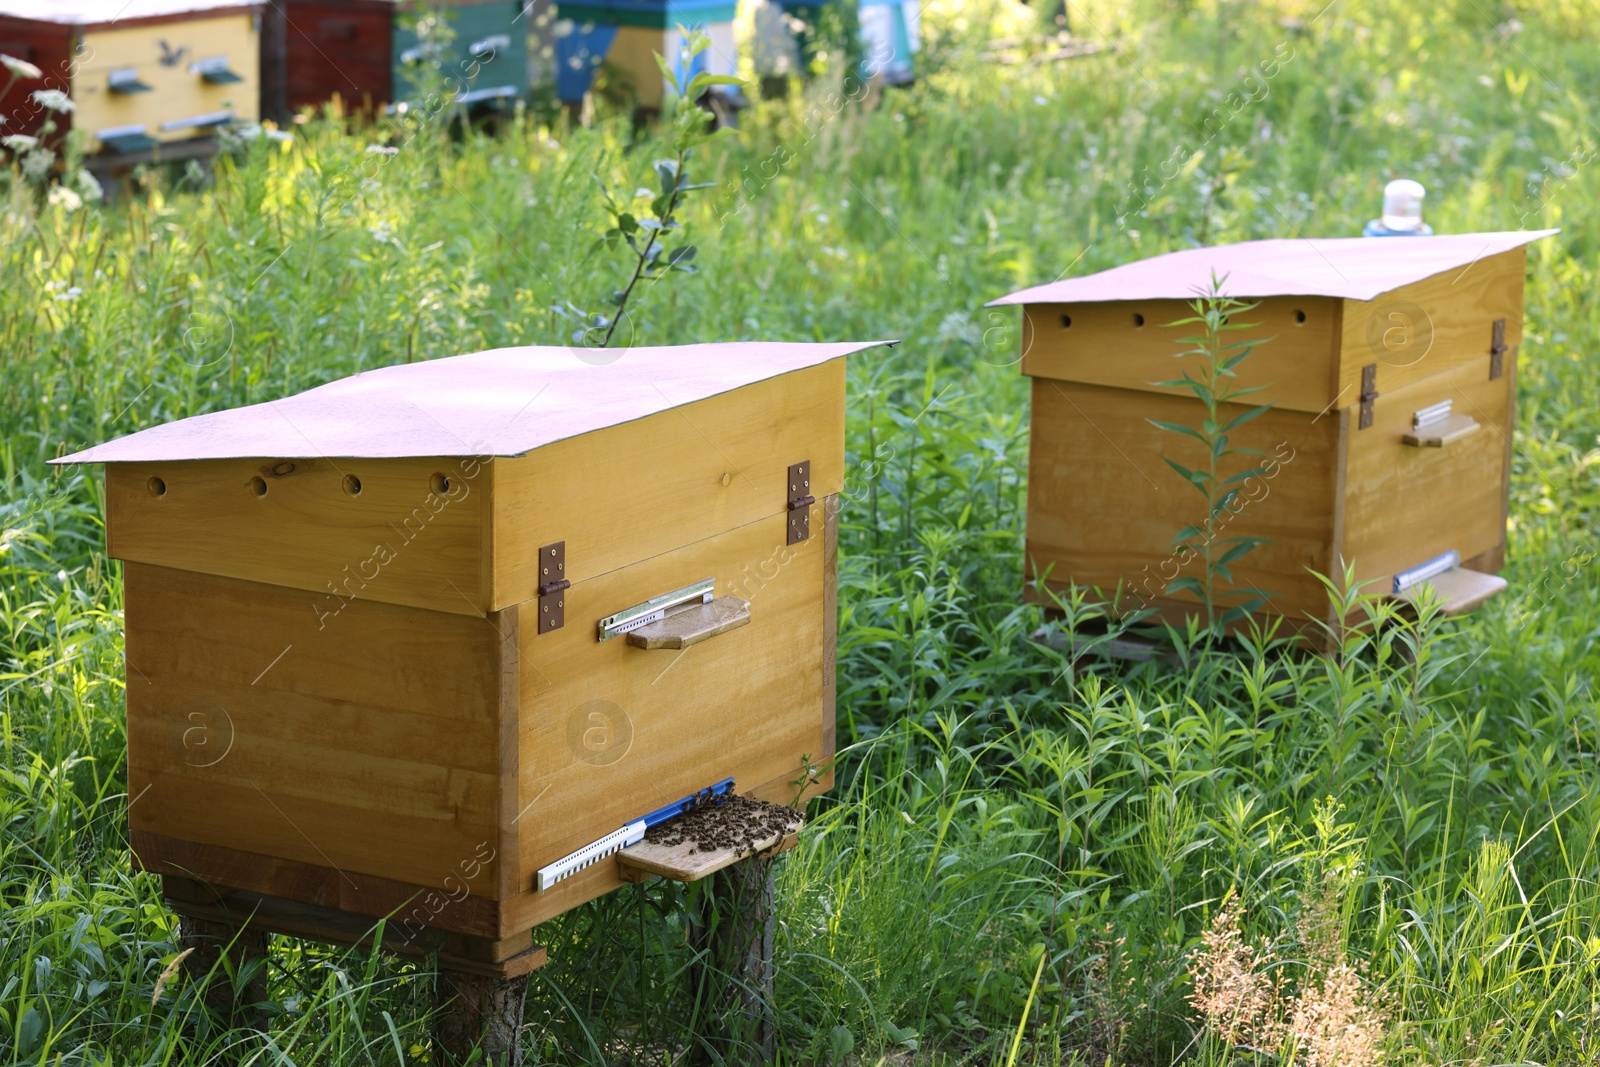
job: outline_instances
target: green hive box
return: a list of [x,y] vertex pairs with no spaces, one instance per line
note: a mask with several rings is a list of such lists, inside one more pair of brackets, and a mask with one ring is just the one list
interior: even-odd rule
[[[475,109],[508,108],[529,94],[527,33],[530,22],[523,11],[529,0],[486,0],[482,2],[424,3],[408,1],[397,6],[393,43],[395,100],[417,104],[438,77],[456,94],[456,101]],[[428,32],[424,20],[441,14],[454,36],[442,43],[439,35]]]

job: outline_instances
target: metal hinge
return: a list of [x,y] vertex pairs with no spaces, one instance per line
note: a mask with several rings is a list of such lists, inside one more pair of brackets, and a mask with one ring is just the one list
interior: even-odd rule
[[1377,363],[1372,363],[1362,367],[1360,402],[1360,408],[1358,429],[1370,428],[1374,418],[1374,402],[1380,395],[1376,388]]
[[1504,371],[1504,355],[1510,349],[1505,340],[1506,328],[1506,318],[1500,318],[1493,321],[1492,328],[1492,342],[1490,352],[1490,363],[1489,378],[1493,380],[1501,377]]
[[564,576],[565,545],[564,541],[541,547],[538,551],[539,563],[538,614],[537,633],[543,634],[562,627],[564,623],[564,594],[571,584]]
[[810,493],[810,464],[808,460],[791,465],[788,469],[788,486],[787,503],[788,513],[787,544],[791,545],[809,539],[809,508],[816,500]]

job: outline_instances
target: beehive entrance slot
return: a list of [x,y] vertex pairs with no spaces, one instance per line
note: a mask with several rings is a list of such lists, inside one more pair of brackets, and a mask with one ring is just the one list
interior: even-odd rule
[[673,610],[696,604],[710,604],[714,597],[714,578],[707,578],[677,590],[656,597],[602,619],[598,624],[597,640],[604,642],[664,619]]

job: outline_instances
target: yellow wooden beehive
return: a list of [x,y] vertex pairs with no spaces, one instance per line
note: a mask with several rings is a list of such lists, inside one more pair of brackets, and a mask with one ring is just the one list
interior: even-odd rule
[[1222,278],[1221,293],[1259,305],[1242,316],[1256,326],[1225,339],[1262,341],[1240,365],[1235,388],[1260,388],[1223,412],[1222,423],[1261,403],[1273,408],[1231,433],[1230,446],[1260,452],[1238,466],[1265,466],[1213,526],[1212,537],[1266,539],[1232,564],[1215,602],[1235,605],[1267,593],[1260,613],[1299,629],[1330,616],[1329,594],[1317,575],[1338,579],[1347,562],[1369,590],[1415,598],[1431,587],[1450,611],[1467,610],[1503,587],[1509,468],[1515,407],[1515,356],[1521,335],[1526,244],[1547,231],[1422,237],[1259,241],[1179,252],[1018,292],[995,303],[1023,305],[1021,370],[1033,379],[1026,552],[1031,597],[1049,599],[1037,588],[1095,587],[1125,608],[1149,608],[1176,624],[1199,613],[1197,595],[1174,580],[1203,570],[1199,556],[1175,550],[1174,539],[1186,525],[1204,526],[1206,504],[1164,460],[1203,470],[1204,445],[1153,425],[1151,420],[1200,428],[1206,412],[1200,400],[1183,388],[1156,384],[1180,378],[1182,353],[1198,327],[1168,325],[1194,315],[1189,303]]
[[538,872],[654,810],[732,777],[737,792],[787,804],[827,787],[833,750],[835,499],[843,481],[844,356],[863,344],[746,344],[583,352],[559,348],[508,349],[366,372],[286,399],[162,425],[59,461],[107,463],[107,551],[124,562],[131,836],[141,868],[208,885],[487,940],[491,954],[525,958],[532,926],[621,885],[623,870],[609,857],[540,891]]
[[71,114],[58,117],[58,126],[70,125],[89,134],[95,147],[118,152],[138,151],[210,133],[230,121],[255,121],[259,116],[260,4],[235,0],[77,0],[47,4],[0,2],[0,39],[18,42],[10,47],[43,69],[40,85],[66,91],[76,106]]

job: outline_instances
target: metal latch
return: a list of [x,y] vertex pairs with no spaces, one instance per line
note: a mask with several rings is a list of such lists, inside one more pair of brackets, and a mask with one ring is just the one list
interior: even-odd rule
[[669,610],[691,603],[709,604],[713,600],[714,579],[708,578],[685,587],[653,598],[600,620],[598,624],[597,640],[603,642],[663,619]]
[[788,513],[787,544],[791,545],[809,539],[809,508],[816,500],[810,493],[810,462],[806,460],[789,466],[787,503]]
[[1376,388],[1377,363],[1363,366],[1361,377],[1360,408],[1358,429],[1371,428],[1374,417],[1374,402],[1380,395]]
[[538,551],[539,564],[538,613],[537,633],[543,634],[564,626],[564,593],[572,584],[564,577],[565,545],[564,541],[541,547]]
[[1500,318],[1493,321],[1492,328],[1492,342],[1490,352],[1490,361],[1489,378],[1493,380],[1501,377],[1504,371],[1504,355],[1510,349],[1505,340],[1506,328],[1506,318]]

